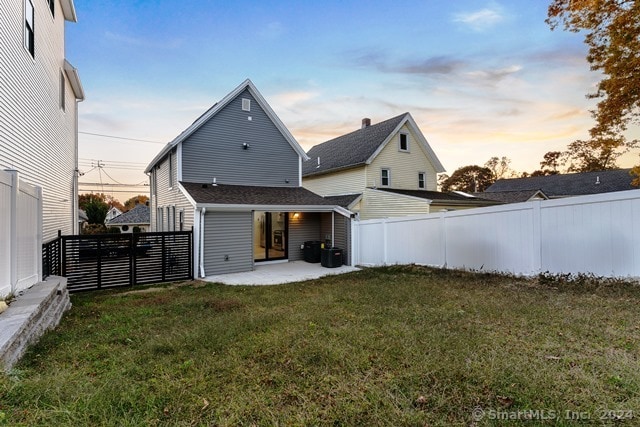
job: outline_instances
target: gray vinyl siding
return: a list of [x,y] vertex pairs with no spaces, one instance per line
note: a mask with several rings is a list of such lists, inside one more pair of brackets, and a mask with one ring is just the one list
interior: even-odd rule
[[305,213],[300,213],[300,217],[297,219],[293,218],[291,213],[289,218],[288,243],[288,257],[289,261],[296,261],[304,259],[304,254],[302,249],[299,248],[303,245],[305,241],[316,240],[320,240],[320,214],[304,212]]
[[[169,227],[168,223],[169,219],[173,220],[175,225],[175,231],[179,231],[179,213],[182,209],[184,217],[183,230],[186,231],[191,230],[193,225],[194,209],[192,205],[179,188],[177,178],[177,156],[174,149],[151,171],[150,182],[151,180],[151,200],[150,204],[151,220],[151,229],[154,231],[174,231],[174,227]],[[157,208],[162,208],[164,212],[162,219],[162,229],[157,226]],[[170,180],[168,172],[172,168],[173,175],[173,186],[169,187]],[[173,209],[169,209],[171,213],[171,218],[167,213],[167,208],[172,208],[175,207],[175,219],[173,213]],[[171,156],[173,163],[173,168],[169,167],[169,156]],[[157,183],[157,188],[153,187],[154,183]]]
[[72,234],[77,220],[74,215],[75,199],[74,176],[77,165],[76,144],[76,104],[73,91],[65,75],[65,112],[60,107],[60,74],[64,65],[64,18],[58,1],[54,18],[46,1],[33,1],[35,20],[35,59],[24,49],[23,38],[24,25],[23,0],[6,0],[0,2],[0,87],[0,169],[16,169],[24,182],[42,187],[43,207],[43,242],[56,238],[58,229],[64,234]]
[[[213,275],[249,271],[253,270],[252,212],[206,212],[204,223],[204,267],[206,275]],[[229,260],[224,260],[227,255]]]
[[[332,246],[343,249],[343,263],[348,264],[349,238],[349,229],[348,225],[349,219],[348,219],[342,215],[336,213],[334,219],[333,232],[334,230],[334,240]],[[321,242],[331,238],[332,228],[332,220],[331,213],[323,213],[321,217]]]
[[[215,176],[219,184],[271,186],[298,186],[299,178],[299,156],[283,136],[247,90],[246,90],[225,107],[183,142],[182,162],[183,170],[183,182],[211,182]],[[251,112],[242,111],[242,98],[251,99]],[[249,143],[249,149],[243,149],[243,143]]]

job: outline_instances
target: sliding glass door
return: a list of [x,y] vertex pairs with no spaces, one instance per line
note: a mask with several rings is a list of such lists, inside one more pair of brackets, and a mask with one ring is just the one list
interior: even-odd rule
[[272,212],[254,211],[254,227],[253,240],[255,261],[262,261],[288,259],[287,241],[288,217],[287,212]]

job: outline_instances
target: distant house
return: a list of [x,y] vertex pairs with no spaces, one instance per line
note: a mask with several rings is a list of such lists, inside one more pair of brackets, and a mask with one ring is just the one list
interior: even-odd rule
[[65,21],[77,22],[73,0],[7,0],[0,2],[0,38],[2,47],[0,51],[0,169],[17,170],[21,180],[42,187],[43,212],[42,235],[44,242],[56,238],[59,229],[64,234],[74,234],[78,232],[77,181],[77,102],[84,100],[84,94],[77,70],[65,59]]
[[84,226],[84,225],[88,223],[88,217],[86,213],[83,209],[78,209],[78,230],[82,230]]
[[498,180],[478,196],[485,198],[491,198],[509,203],[525,201],[534,199],[557,198],[604,193],[636,189],[638,188],[631,185],[633,178],[630,174],[631,169],[618,169],[601,171],[520,178]]
[[499,203],[480,199],[470,195],[437,192],[437,174],[445,171],[435,153],[418,127],[410,113],[405,113],[373,125],[368,118],[363,119],[361,128],[355,131],[314,146],[307,154],[311,160],[303,164],[303,186],[359,214],[361,219],[366,219],[423,214],[447,209],[458,209],[491,205]]
[[[250,80],[246,80],[202,115],[190,126],[160,151],[146,169],[151,181],[151,231],[194,230],[194,277],[252,270],[258,262],[283,262],[303,259],[303,243],[309,240],[329,240],[332,245],[342,247],[348,255],[351,212],[303,188],[301,174],[302,164],[307,158],[303,150]],[[343,261],[350,262],[347,255]]]
[[105,222],[108,222],[115,218],[123,213],[123,212],[116,207],[114,206],[112,206],[108,211],[105,218]]
[[106,221],[106,226],[119,228],[122,233],[133,233],[135,228],[137,232],[146,232],[150,230],[150,211],[148,206],[143,204],[137,204],[134,208],[111,219]]

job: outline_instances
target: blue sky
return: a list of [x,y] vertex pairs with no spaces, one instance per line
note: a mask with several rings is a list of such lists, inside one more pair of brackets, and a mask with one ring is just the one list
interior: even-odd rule
[[[526,0],[478,1],[470,0],[376,1],[179,1],[76,1],[79,23],[67,24],[67,57],[79,70],[87,98],[80,106],[79,131],[165,143],[171,140],[204,111],[249,77],[305,149],[360,127],[362,117],[370,117],[374,123],[409,110],[449,173],[466,164],[482,164],[492,156],[508,156],[517,171],[532,171],[538,167],[544,152],[563,149],[575,138],[585,138],[592,123],[588,110],[596,105],[584,95],[593,90],[599,76],[589,70],[583,36],[550,29],[545,23],[547,2]],[[104,160],[106,172],[117,182],[136,183],[146,180],[142,170],[161,148],[162,144],[100,137],[81,133],[79,146],[81,170],[89,170],[91,160]],[[96,169],[80,180],[97,183]],[[630,166],[638,155],[626,157],[622,166]]]

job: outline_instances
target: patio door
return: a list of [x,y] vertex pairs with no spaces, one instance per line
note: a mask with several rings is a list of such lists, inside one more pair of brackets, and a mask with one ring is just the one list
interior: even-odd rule
[[288,223],[288,216],[286,212],[272,212],[254,211],[254,231],[253,236],[254,254],[255,262],[264,261],[288,259],[287,237]]

